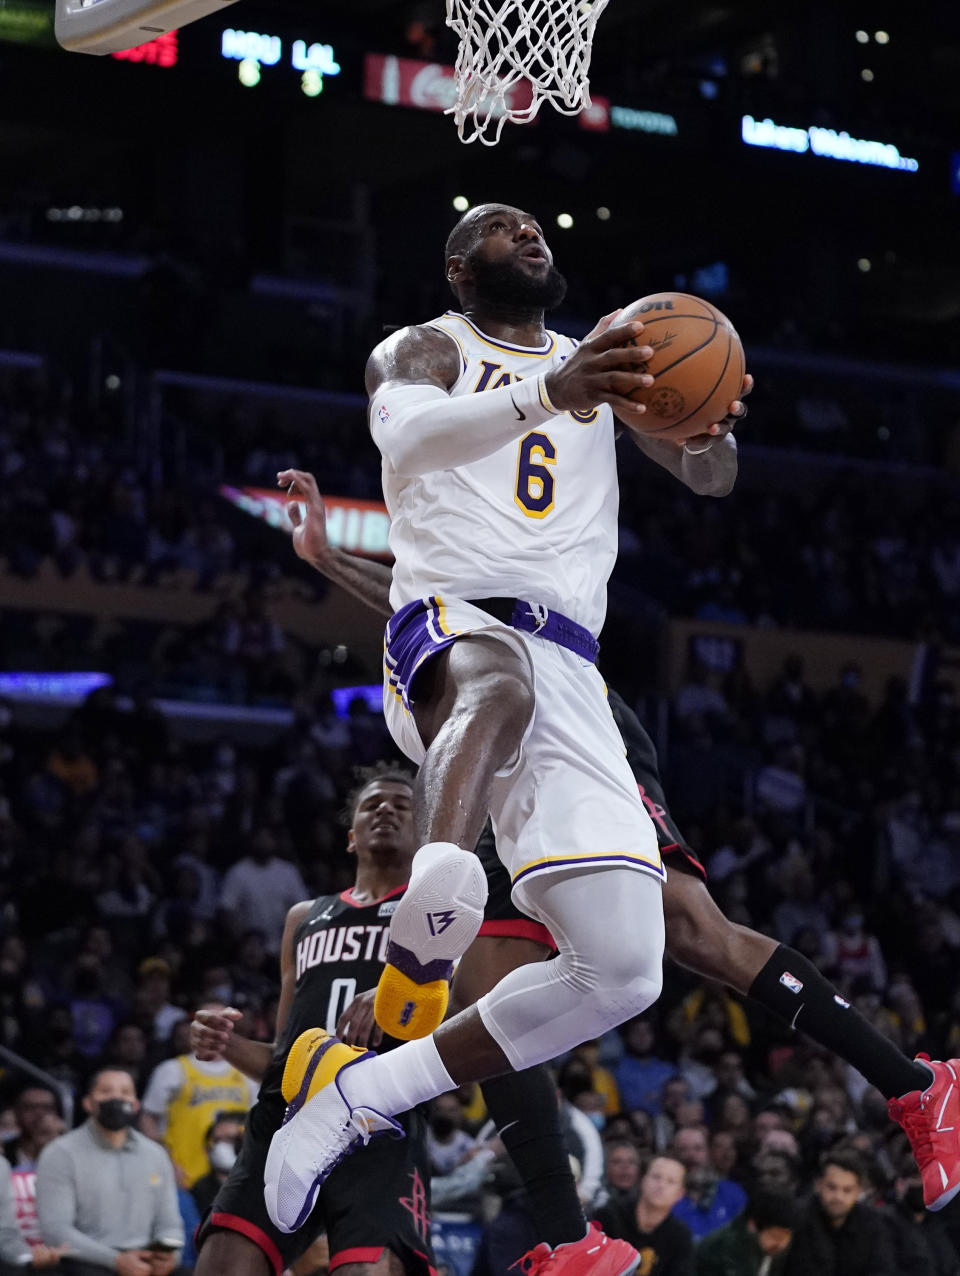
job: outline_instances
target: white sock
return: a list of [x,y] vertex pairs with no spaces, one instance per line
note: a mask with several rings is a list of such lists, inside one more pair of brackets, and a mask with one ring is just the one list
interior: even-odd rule
[[349,1105],[369,1107],[385,1115],[394,1115],[407,1111],[419,1104],[456,1088],[441,1059],[433,1038],[431,1036],[405,1043],[383,1055],[350,1066],[343,1073],[339,1084]]

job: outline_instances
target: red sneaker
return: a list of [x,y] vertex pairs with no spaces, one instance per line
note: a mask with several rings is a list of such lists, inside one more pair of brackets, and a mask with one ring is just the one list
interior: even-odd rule
[[921,1054],[916,1057],[929,1065],[935,1077],[928,1087],[888,1101],[888,1115],[905,1130],[921,1174],[925,1206],[932,1211],[942,1210],[960,1191],[960,1060],[956,1059],[946,1062],[931,1062],[928,1056]]
[[513,1264],[527,1276],[631,1276],[640,1264],[641,1255],[625,1241],[609,1238],[594,1222],[587,1235],[581,1241],[564,1244],[552,1249],[543,1242]]

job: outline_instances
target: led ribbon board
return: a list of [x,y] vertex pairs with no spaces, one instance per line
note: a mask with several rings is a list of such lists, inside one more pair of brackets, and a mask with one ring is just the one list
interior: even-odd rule
[[[383,503],[324,495],[327,535],[331,544],[346,551],[374,558],[391,559],[388,539],[390,520]],[[246,513],[290,535],[293,529],[287,513],[288,499],[285,492],[274,489],[220,485],[219,492],[221,496]]]
[[741,119],[741,134],[743,142],[748,145],[796,153],[811,153],[823,158],[913,172],[919,168],[918,160],[901,155],[894,144],[855,138],[846,132],[815,126],[802,128],[779,125],[769,118],[758,120],[747,114]]

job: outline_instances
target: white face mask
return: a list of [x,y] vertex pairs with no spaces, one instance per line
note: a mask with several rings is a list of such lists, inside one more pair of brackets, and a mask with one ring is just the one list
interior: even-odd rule
[[220,1172],[229,1172],[233,1167],[237,1159],[238,1153],[233,1142],[225,1140],[218,1140],[212,1146],[210,1153],[210,1162],[213,1169]]

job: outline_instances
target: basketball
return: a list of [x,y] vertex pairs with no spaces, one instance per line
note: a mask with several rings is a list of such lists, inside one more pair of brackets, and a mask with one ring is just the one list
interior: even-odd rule
[[615,322],[641,320],[645,329],[632,344],[650,345],[655,353],[646,365],[636,365],[634,370],[646,371],[656,378],[653,387],[636,389],[627,397],[646,406],[647,412],[637,426],[642,432],[680,441],[705,432],[709,426],[727,415],[729,404],[740,397],[745,368],[744,351],[738,335],[726,316],[705,299],[678,292],[661,292],[638,300],[625,307]]

